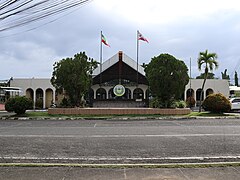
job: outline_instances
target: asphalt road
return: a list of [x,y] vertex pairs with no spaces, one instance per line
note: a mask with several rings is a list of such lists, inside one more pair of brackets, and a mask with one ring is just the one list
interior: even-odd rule
[[240,145],[240,119],[207,119],[185,120],[152,120],[147,120],[122,121],[114,120],[20,120],[0,120],[0,162],[61,162],[84,163],[154,163],[188,162],[231,161],[239,161],[240,157],[239,149]]

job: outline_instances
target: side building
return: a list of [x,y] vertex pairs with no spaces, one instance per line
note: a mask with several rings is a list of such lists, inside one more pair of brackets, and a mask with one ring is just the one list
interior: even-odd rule
[[52,85],[49,78],[14,78],[10,81],[10,85],[13,86],[20,87],[21,90],[20,93],[21,96],[25,96],[33,100],[34,104],[34,110],[35,108],[42,109],[48,108],[52,105],[51,104],[56,102],[58,94],[57,94],[56,90]]

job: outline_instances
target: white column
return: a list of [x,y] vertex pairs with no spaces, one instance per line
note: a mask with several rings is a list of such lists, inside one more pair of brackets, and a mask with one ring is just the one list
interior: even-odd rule
[[96,99],[96,89],[93,89],[94,93],[94,99]]
[[46,90],[43,90],[43,109],[47,108],[46,107]]
[[36,102],[36,90],[33,90],[33,109],[37,108],[36,107],[36,104],[35,106]]

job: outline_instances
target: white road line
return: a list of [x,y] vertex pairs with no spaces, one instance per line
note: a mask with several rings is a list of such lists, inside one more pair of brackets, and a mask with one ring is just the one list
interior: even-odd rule
[[143,160],[208,160],[227,159],[240,159],[240,155],[237,155],[233,156],[211,156],[193,157],[150,157],[152,158],[148,157],[78,157],[74,158],[68,157],[37,157],[31,156],[33,157],[17,156],[0,156],[0,159],[10,160],[75,160],[94,161],[111,161],[130,160],[136,161]]
[[221,136],[225,136],[223,137],[229,136],[236,137],[240,136],[240,134],[169,134],[163,135],[165,134],[159,135],[149,135],[151,134],[145,135],[137,135],[139,134],[133,135],[51,135],[53,134],[45,135],[6,135],[2,134],[1,136],[0,134],[0,138],[9,137],[35,138],[126,138],[137,137],[141,138],[152,137],[198,137]]
[[126,168],[124,168],[124,179],[127,179]]

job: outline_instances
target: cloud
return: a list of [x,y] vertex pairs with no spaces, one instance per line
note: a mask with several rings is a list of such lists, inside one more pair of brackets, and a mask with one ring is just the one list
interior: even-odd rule
[[[185,62],[189,66],[190,57],[192,60],[192,73],[194,77],[200,74],[197,68],[197,61],[198,53],[207,49],[211,52],[217,53],[220,66],[214,73],[220,77],[222,71],[227,68],[229,73],[231,73],[240,60],[240,36],[240,24],[239,20],[240,14],[240,7],[238,1],[234,0],[228,1],[205,0],[199,1],[186,0],[180,1],[173,0],[165,1],[159,1],[151,0],[147,1],[135,0],[124,0],[120,1],[114,0],[95,0],[70,14],[60,18],[58,20],[36,29],[5,38],[1,38],[0,49],[1,74],[0,79],[5,79],[11,77],[50,77],[52,72],[52,66],[54,62],[73,55],[81,51],[85,51],[88,56],[98,60],[100,55],[100,32],[102,30],[112,48],[103,46],[103,59],[105,60],[116,54],[120,49],[132,58],[136,60],[136,33],[138,29],[150,42],[148,43],[140,42],[139,51],[139,63],[148,63],[152,57],[157,56],[162,53],[168,53]],[[26,31],[34,26],[29,26],[10,32],[6,32],[0,36]],[[48,19],[48,21],[39,22],[38,26],[48,22],[54,19]]]

